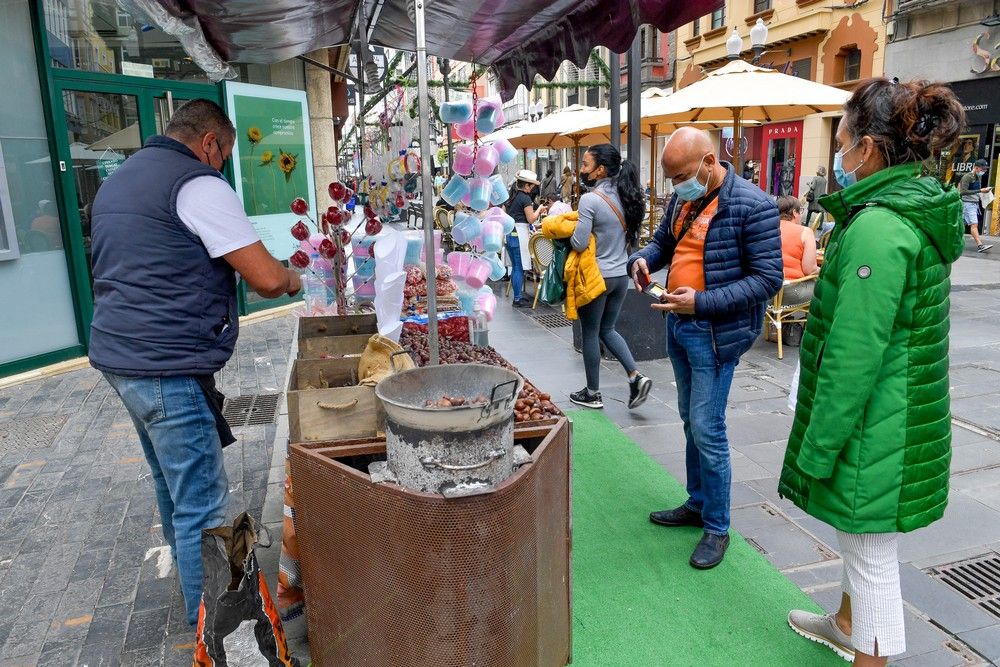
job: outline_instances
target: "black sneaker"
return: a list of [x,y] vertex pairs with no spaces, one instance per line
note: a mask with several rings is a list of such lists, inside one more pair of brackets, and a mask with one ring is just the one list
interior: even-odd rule
[[516,299],[512,301],[512,308],[522,308],[527,307],[530,305],[528,301],[522,298],[523,299]]
[[650,379],[638,373],[636,378],[630,381],[629,386],[630,397],[628,403],[628,408],[633,409],[642,405],[647,399],[651,389],[652,383]]
[[587,387],[577,392],[570,394],[570,398],[571,402],[584,407],[599,409],[604,408],[600,392],[591,392]]
[[990,250],[993,246],[994,245],[984,244],[980,244],[978,247],[977,252],[982,253],[984,253]]

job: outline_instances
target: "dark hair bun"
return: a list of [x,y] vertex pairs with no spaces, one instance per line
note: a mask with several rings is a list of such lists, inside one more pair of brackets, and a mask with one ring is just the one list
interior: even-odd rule
[[906,162],[926,160],[951,146],[957,139],[965,124],[964,109],[952,90],[947,84],[924,81],[899,82],[882,78],[872,78],[861,83],[845,106],[845,119],[854,138],[871,136],[880,148],[889,166]]

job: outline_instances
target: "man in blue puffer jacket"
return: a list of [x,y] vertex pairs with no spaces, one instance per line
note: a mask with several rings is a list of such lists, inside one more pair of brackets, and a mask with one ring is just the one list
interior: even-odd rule
[[765,304],[782,286],[783,274],[778,208],[760,189],[736,175],[731,165],[718,161],[707,133],[684,127],[669,138],[661,158],[664,176],[673,180],[675,192],[651,243],[629,258],[628,270],[639,288],[649,281],[649,274],[669,265],[668,284],[661,301],[651,307],[667,312],[667,351],[673,365],[678,393],[678,405],[685,431],[688,500],[678,508],[650,513],[650,521],[664,526],[701,526],[705,531],[689,562],[697,569],[709,569],[721,563],[729,543],[731,462],[724,415],[736,364],[761,333]]

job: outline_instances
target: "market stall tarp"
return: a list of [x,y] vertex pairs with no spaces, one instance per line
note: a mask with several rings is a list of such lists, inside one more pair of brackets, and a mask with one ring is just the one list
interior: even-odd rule
[[[723,0],[427,0],[426,15],[427,52],[436,56],[494,66],[504,98],[509,99],[521,82],[529,86],[537,74],[550,81],[561,63],[568,59],[583,68],[596,45],[604,46],[617,53],[626,52],[641,24],[649,24],[666,33],[724,6]],[[348,43],[361,16],[371,44],[413,51],[416,39],[412,0],[226,0],[163,0],[162,4],[174,17],[197,18],[209,44],[226,60],[241,62],[275,63],[321,48]]]

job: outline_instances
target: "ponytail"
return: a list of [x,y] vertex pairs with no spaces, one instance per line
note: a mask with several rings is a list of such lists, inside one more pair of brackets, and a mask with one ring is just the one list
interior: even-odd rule
[[626,242],[631,247],[636,247],[638,239],[639,231],[645,212],[645,197],[641,187],[637,167],[629,160],[622,161],[617,183],[618,194],[624,210],[624,216],[626,224]]

